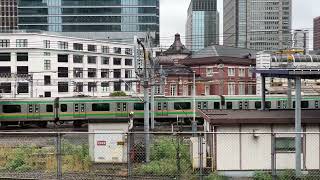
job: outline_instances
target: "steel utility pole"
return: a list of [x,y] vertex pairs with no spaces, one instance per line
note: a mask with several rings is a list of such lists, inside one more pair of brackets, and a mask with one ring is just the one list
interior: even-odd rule
[[195,137],[195,133],[197,132],[197,128],[196,115],[196,90],[195,75],[195,71],[193,71],[193,113],[192,128],[192,132]]
[[149,128],[149,98],[148,77],[147,64],[148,56],[148,52],[147,52],[145,47],[142,42],[138,39],[137,40],[138,44],[143,48],[144,60],[144,64],[143,79],[144,97],[144,124],[145,142],[144,144],[145,148],[145,161],[148,162],[150,161],[150,149],[149,145],[150,141]]
[[147,45],[148,57],[150,64],[150,84],[151,92],[150,90],[151,96],[150,100],[151,112],[151,129],[153,130],[155,125],[154,124],[155,102],[154,98],[155,88],[155,66],[153,58],[152,45],[150,34],[149,32],[148,32],[146,40],[147,40]]

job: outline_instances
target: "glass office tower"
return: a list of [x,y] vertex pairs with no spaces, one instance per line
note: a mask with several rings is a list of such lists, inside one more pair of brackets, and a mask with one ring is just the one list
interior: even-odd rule
[[291,47],[292,42],[291,41],[292,7],[292,0],[224,0],[224,29],[224,45],[237,47],[248,48],[258,50],[274,50],[283,49]]
[[146,32],[149,30],[155,39],[155,43],[159,44],[159,0],[18,0],[18,23],[19,29],[30,29],[60,32],[65,35],[80,36],[78,37],[101,39],[120,40],[129,42],[133,42],[133,36],[145,37]]
[[186,44],[187,48],[193,50],[191,51],[196,51],[204,48],[212,44],[219,44],[219,14],[217,11],[217,4],[216,0],[192,0],[189,6],[188,12],[188,16],[186,26]]

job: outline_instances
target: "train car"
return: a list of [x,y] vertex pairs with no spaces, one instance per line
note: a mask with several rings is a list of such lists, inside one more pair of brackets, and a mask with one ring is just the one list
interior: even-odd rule
[[[127,97],[108,97],[96,98],[92,97],[62,98],[43,98],[21,99],[1,99],[0,104],[0,121],[2,126],[11,125],[20,125],[35,124],[41,127],[46,127],[48,122],[62,123],[66,121],[73,121],[74,126],[79,126],[89,121],[105,121],[112,119],[128,118],[130,112],[134,112],[136,120],[143,119],[144,111],[144,104],[142,99],[138,97],[125,96]],[[175,120],[177,116],[187,121],[192,119],[193,111],[193,97],[155,97],[155,119],[159,121],[170,121]],[[196,108],[201,109],[261,109],[261,96],[247,96],[200,96],[196,97]],[[272,95],[266,97],[266,108],[271,109],[287,109],[287,97],[284,95]],[[305,109],[319,109],[320,96],[304,96],[300,106]],[[293,100],[292,108],[296,104]]]

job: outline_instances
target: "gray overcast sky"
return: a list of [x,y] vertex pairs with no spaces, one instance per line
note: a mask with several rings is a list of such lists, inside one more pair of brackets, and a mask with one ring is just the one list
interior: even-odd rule
[[[160,0],[160,33],[161,45],[165,46],[169,46],[173,42],[174,34],[178,32],[183,36],[185,35],[185,26],[187,15],[187,11],[190,1],[191,0]],[[320,4],[320,0],[292,0],[293,4],[293,29],[304,28],[311,30],[310,35],[311,35],[310,40],[312,40],[313,18],[320,15],[320,9],[319,11]],[[222,13],[223,5],[223,0],[218,0],[218,10],[220,14],[220,35],[222,33],[223,11]],[[182,38],[182,39],[184,43],[184,39]]]

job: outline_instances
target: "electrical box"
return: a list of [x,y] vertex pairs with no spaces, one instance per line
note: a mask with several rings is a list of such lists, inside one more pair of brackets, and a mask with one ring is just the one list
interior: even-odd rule
[[102,130],[96,130],[94,136],[94,155],[93,153],[94,158],[93,159],[95,163],[126,163],[127,161],[127,144],[126,135],[122,132],[113,132]]
[[[203,139],[202,137],[202,143],[200,147],[199,140],[201,138],[197,137],[191,137],[190,140],[190,152],[192,160],[192,165],[193,169],[198,169],[200,168],[200,164],[201,158],[202,160],[202,168],[207,167],[206,147],[206,146],[204,137]],[[202,158],[201,157],[202,155]]]

